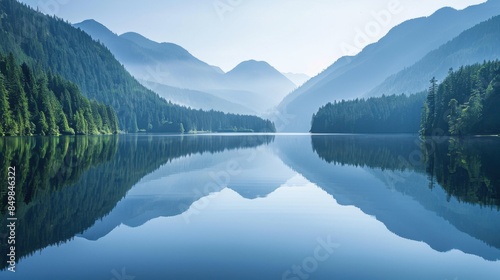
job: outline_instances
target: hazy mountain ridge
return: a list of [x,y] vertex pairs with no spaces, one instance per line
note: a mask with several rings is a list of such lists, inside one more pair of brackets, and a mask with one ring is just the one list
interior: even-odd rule
[[368,93],[367,96],[375,96],[405,93],[413,93],[421,91],[427,88],[430,78],[435,77],[440,81],[444,79],[448,74],[450,68],[457,69],[463,66],[500,58],[500,20],[500,16],[496,16],[465,31],[457,37],[428,54],[414,65],[401,71],[396,74],[389,77],[381,84]]
[[457,36],[465,30],[487,19],[500,13],[500,1],[490,1],[458,11],[451,8],[443,8],[432,15],[407,21],[395,27],[384,37],[376,43],[369,45],[360,53],[353,57],[343,57],[317,76],[313,78],[284,99],[278,108],[283,113],[294,116],[296,121],[290,122],[284,130],[289,131],[307,131],[312,114],[320,107],[331,101],[345,99],[350,99],[362,96],[384,81],[388,77],[415,63],[431,51]]
[[193,56],[186,50],[176,44],[168,43],[157,43],[144,37],[139,34],[130,32],[119,36],[111,31],[105,26],[94,20],[87,20],[73,25],[87,33],[94,39],[103,43],[127,69],[133,76],[139,79],[151,81],[168,85],[175,87],[186,88],[198,90],[204,87],[214,87],[213,79],[218,79],[220,74],[211,66],[199,60]]
[[[129,32],[118,36],[101,24],[92,20],[88,20],[74,25],[106,45],[117,58],[137,79],[178,88],[194,90],[207,93],[230,102],[240,104],[234,109],[244,108],[237,113],[254,112],[261,114],[274,107],[290,92],[296,88],[295,84],[266,62],[246,61],[241,63],[228,73],[224,73],[219,67],[210,65],[195,57],[182,47],[171,43],[157,43],[137,33]],[[250,99],[259,99],[263,102],[248,102],[248,98],[239,99],[241,92],[249,93]],[[186,104],[193,107],[202,102],[196,101],[192,104]],[[166,91],[162,95],[170,95]]]

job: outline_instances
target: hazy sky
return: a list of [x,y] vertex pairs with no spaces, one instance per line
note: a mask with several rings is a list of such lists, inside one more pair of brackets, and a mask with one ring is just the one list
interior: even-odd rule
[[450,6],[459,9],[475,4],[485,2],[485,0],[142,0],[20,0],[46,13],[52,14],[74,23],[89,19],[94,19],[102,23],[118,35],[132,30],[158,42],[172,42],[178,44],[203,61],[221,67],[224,71],[228,71],[242,61],[250,59],[265,60],[282,72],[293,72],[314,75],[330,65],[342,55],[353,54],[369,42],[375,42],[385,35],[390,28],[408,19],[429,15],[441,7]]

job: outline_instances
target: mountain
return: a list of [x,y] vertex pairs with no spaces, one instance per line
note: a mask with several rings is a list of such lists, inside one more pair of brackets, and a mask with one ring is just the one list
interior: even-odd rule
[[389,77],[381,84],[368,93],[367,96],[375,96],[405,93],[412,93],[422,91],[428,87],[429,81],[432,77],[436,77],[437,80],[442,81],[448,74],[450,68],[457,69],[464,65],[469,65],[485,61],[499,59],[500,57],[500,33],[500,16],[496,16],[465,31],[457,37],[428,54],[414,65],[401,71],[396,74]]
[[289,131],[308,131],[312,114],[320,107],[335,100],[350,99],[362,96],[384,81],[388,77],[412,65],[429,53],[469,28],[500,13],[500,0],[491,0],[485,3],[469,7],[460,11],[450,8],[444,8],[439,10],[432,15],[407,21],[393,28],[387,35],[377,42],[366,47],[358,55],[351,57],[343,57],[317,76],[311,79],[285,98],[278,108],[283,115],[289,115],[294,117],[293,121],[287,123],[284,130]]
[[268,102],[270,101],[273,104],[277,104],[289,93],[297,87],[292,82],[277,70],[267,63],[263,61],[249,60],[239,64],[225,75],[225,77],[228,87],[235,89],[244,89],[247,91],[253,92],[261,96]]
[[298,87],[302,85],[312,77],[302,73],[282,73],[282,74],[295,84]]
[[73,25],[89,34],[93,39],[98,40],[104,44],[125,67],[136,78],[181,88],[198,89],[216,87],[215,81],[220,78],[220,74],[216,69],[192,56],[189,52],[176,44],[168,43],[157,43],[146,38],[136,33],[130,32],[119,36],[111,31],[105,26],[94,20],[87,20]]
[[[155,79],[154,81],[160,83],[176,87],[199,90],[203,90],[209,88],[217,88],[221,77],[221,70],[214,66],[209,65],[193,56],[185,49],[173,43],[158,43],[148,39],[137,33],[130,32],[120,35],[119,37],[133,43],[142,48],[144,54],[148,59],[141,61],[137,61],[137,57],[118,58],[118,60],[125,64],[134,76],[140,79],[148,80]],[[155,76],[151,71],[159,75]],[[147,69],[146,74],[144,69]]]
[[[242,110],[236,112],[241,113],[254,111],[261,114],[274,107],[290,92],[297,86],[267,63],[252,61],[243,62],[229,73],[224,73],[219,67],[210,65],[196,58],[183,48],[175,44],[169,43],[159,43],[151,40],[137,33],[129,32],[119,36],[101,24],[93,20],[87,20],[74,25],[87,33],[104,44],[126,68],[135,77],[140,80],[178,88],[194,90],[207,93],[230,102],[240,104],[236,108],[243,106]],[[185,104],[194,108],[203,101],[192,99],[193,103]],[[162,95],[172,95],[168,92],[163,92]],[[251,102],[256,99],[259,102]],[[224,112],[234,112],[234,110]]]
[[142,131],[157,132],[211,131],[234,129],[239,130],[267,131],[273,130],[271,122],[256,117],[248,116],[226,115],[219,112],[204,112],[185,108],[166,101],[153,92],[147,89],[134,79],[106,47],[92,39],[89,35],[58,18],[47,16],[13,0],[2,0],[0,4],[0,52],[13,54],[18,61],[24,62],[33,68],[60,75],[65,79],[76,84],[85,96],[110,106],[115,110],[122,130],[133,132]]

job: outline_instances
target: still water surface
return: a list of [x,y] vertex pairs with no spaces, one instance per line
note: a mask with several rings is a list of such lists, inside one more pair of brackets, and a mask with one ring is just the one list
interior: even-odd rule
[[99,137],[0,138],[2,183],[9,165],[17,168],[17,203],[16,254],[19,259],[15,273],[7,271],[5,237],[6,212],[2,212],[0,279],[111,279],[115,280],[166,279],[486,279],[497,279],[500,274],[500,172],[500,140],[495,138],[439,139],[419,140],[416,136],[310,135],[200,135],[194,136],[123,135]]

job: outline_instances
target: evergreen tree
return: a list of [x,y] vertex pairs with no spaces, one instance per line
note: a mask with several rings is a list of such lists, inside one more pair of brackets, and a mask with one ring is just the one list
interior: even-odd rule
[[185,133],[185,129],[183,125],[183,123],[180,123],[179,131],[182,135],[183,134]]
[[8,94],[8,98],[12,114],[13,121],[18,125],[18,132],[24,135],[32,135],[31,120],[30,122],[31,117],[28,108],[28,100],[26,96],[25,92],[21,84],[20,71],[15,61],[15,59],[12,53],[10,53],[7,58],[6,63],[6,86]]
[[45,135],[49,134],[50,129],[49,128],[49,124],[48,126],[47,121],[44,112],[40,112],[39,117],[39,121],[37,127],[37,134],[41,135]]
[[422,134],[430,134],[435,120],[436,114],[436,99],[437,85],[437,81],[434,76],[430,81],[430,85],[428,91],[427,98],[424,107],[424,113],[425,117],[424,124],[426,124],[426,126],[422,127]]
[[0,135],[3,136],[3,135],[12,133],[13,128],[12,124],[12,120],[9,103],[7,97],[7,90],[5,89],[3,76],[0,72],[0,128]]
[[[462,67],[456,71],[450,71],[449,75],[438,87],[431,85],[423,113],[421,135],[430,135],[432,130],[441,130],[450,135],[495,134],[500,134],[500,114],[498,109],[500,106],[499,80],[500,81],[500,61],[494,61]],[[433,111],[432,104],[436,104]],[[435,114],[431,114],[434,110]]]

